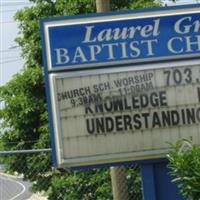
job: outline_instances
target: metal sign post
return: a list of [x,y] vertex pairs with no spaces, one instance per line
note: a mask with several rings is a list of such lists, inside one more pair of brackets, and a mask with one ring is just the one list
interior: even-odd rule
[[179,193],[178,189],[174,183],[173,183],[171,178],[169,175],[169,171],[167,167],[167,162],[165,161],[158,161],[154,162],[148,163],[141,165],[142,182],[143,186],[143,199],[146,200],[172,200],[170,199],[177,200],[184,200],[184,199]]

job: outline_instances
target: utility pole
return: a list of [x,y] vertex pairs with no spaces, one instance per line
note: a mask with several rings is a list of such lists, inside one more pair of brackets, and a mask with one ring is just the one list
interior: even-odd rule
[[96,0],[96,9],[98,13],[102,12],[106,12],[110,11],[110,0]]
[[[113,199],[116,200],[129,200],[128,190],[128,186],[126,176],[126,168],[124,167],[111,167],[110,170],[111,179],[112,185]],[[97,13],[103,12],[107,12],[110,11],[110,0],[96,0],[96,7]]]
[[111,180],[112,184],[113,198],[115,200],[129,200],[128,187],[128,182],[126,178],[127,169],[124,167],[111,167],[110,170]]

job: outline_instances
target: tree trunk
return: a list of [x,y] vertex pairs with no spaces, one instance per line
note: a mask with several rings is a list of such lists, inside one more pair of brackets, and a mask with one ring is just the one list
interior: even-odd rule
[[102,12],[106,12],[110,11],[110,0],[96,0],[96,9],[98,13]]
[[[111,167],[110,171],[112,184],[113,198],[115,200],[129,200],[128,191],[128,186],[126,178],[126,168],[124,167]],[[96,0],[96,9],[98,13],[102,12],[106,12],[110,11],[110,0]]]

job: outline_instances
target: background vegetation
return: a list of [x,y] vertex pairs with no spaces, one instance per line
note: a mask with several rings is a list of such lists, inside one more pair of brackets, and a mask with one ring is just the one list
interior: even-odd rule
[[168,156],[170,173],[174,179],[172,180],[176,183],[180,190],[180,193],[189,200],[199,200],[200,198],[200,146],[192,143],[192,141],[188,141],[184,140],[183,141],[179,141],[174,145],[172,145],[172,150]]

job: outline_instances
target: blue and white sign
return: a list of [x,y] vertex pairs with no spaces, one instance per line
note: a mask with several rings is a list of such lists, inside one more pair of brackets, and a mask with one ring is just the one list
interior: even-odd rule
[[188,139],[192,137],[196,143],[200,145],[200,60],[197,56],[200,56],[200,6],[193,7],[177,7],[135,12],[131,11],[112,13],[104,15],[95,15],[54,18],[41,20],[43,48],[43,57],[45,68],[45,76],[51,135],[52,149],[55,166],[64,167],[79,167],[141,160],[163,158],[170,149],[170,144],[182,138]]
[[83,17],[73,17],[54,18],[43,21],[45,46],[48,68],[49,70],[53,70],[101,66],[117,64],[142,62],[158,60],[165,60],[200,56],[200,11],[199,6],[187,9],[181,9],[165,10],[162,13],[159,11],[139,13],[127,12],[116,14],[109,14],[105,16],[99,16],[99,15]]

